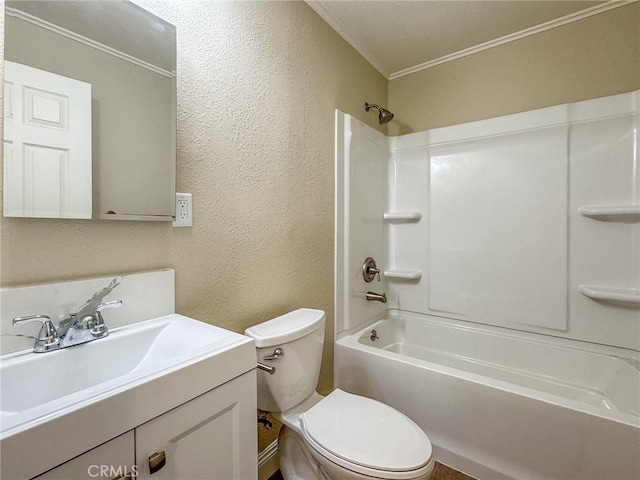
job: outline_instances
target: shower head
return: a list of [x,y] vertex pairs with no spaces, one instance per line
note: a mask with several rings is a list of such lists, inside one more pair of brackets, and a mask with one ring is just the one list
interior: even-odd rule
[[382,108],[375,104],[371,104],[365,103],[365,110],[368,112],[370,108],[376,108],[379,112],[379,122],[381,125],[389,122],[393,119],[394,115],[388,109]]

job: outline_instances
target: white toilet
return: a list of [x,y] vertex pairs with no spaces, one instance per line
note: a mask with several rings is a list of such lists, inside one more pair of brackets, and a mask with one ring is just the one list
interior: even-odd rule
[[277,368],[274,374],[258,370],[258,408],[271,412],[284,424],[279,436],[280,468],[284,478],[297,480],[354,479],[426,480],[431,477],[435,463],[429,438],[412,420],[393,408],[380,402],[337,389],[324,398],[315,391],[319,376],[323,347],[325,314],[322,310],[300,309],[246,329],[245,334],[255,339],[258,361]]

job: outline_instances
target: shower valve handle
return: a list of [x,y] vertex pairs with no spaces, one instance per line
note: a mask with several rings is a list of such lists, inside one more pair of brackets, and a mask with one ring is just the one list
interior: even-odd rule
[[362,268],[363,276],[364,280],[368,283],[372,281],[377,276],[377,280],[381,281],[380,273],[380,269],[378,269],[375,261],[372,257],[368,257],[365,261]]

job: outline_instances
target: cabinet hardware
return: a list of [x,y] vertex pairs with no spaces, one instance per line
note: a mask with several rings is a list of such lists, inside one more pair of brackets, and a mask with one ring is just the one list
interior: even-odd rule
[[150,474],[154,474],[165,466],[166,462],[166,455],[164,451],[152,454],[149,458],[149,464]]

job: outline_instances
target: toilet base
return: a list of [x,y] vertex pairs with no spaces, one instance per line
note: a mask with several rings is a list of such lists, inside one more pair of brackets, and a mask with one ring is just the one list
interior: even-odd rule
[[[284,480],[376,480],[376,477],[367,476],[344,468],[329,461],[307,445],[303,437],[292,429],[283,425],[280,432],[278,442],[278,449],[280,456],[280,469]],[[409,480],[428,480],[432,477],[436,461],[432,458],[429,467],[425,473]]]

